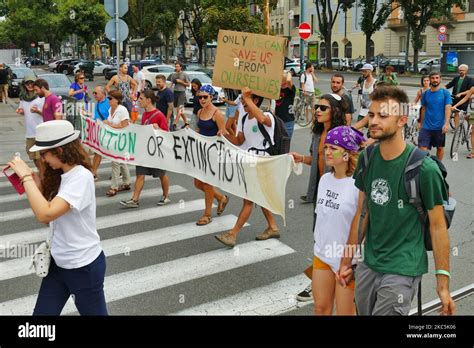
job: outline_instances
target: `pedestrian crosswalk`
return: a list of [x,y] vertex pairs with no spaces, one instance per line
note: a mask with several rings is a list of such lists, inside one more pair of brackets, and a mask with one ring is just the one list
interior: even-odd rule
[[[101,179],[97,184],[97,227],[107,259],[107,271],[104,287],[110,314],[132,314],[219,315],[252,314],[269,315],[280,314],[298,308],[293,296],[308,284],[297,267],[291,275],[284,272],[280,279],[277,264],[284,264],[297,254],[296,250],[280,240],[255,241],[250,238],[242,238],[234,249],[226,248],[214,239],[214,235],[230,230],[236,222],[241,202],[232,209],[228,207],[223,215],[213,219],[212,223],[198,227],[195,223],[204,209],[204,194],[193,187],[192,179],[182,176],[173,184],[174,173],[171,178],[170,195],[172,202],[164,206],[155,205],[162,194],[158,179],[148,178],[140,199],[140,208],[131,210],[122,208],[118,201],[130,198],[131,192],[121,193],[114,197],[105,197],[103,188],[110,184],[108,177],[110,165],[106,162],[98,173]],[[37,223],[25,196],[18,196],[2,177],[0,181],[0,309],[0,315],[31,315],[41,281],[30,267],[30,256],[12,257],[7,253],[16,246],[38,246],[46,237],[49,228]],[[193,293],[194,299],[178,306],[166,303],[153,309],[158,298],[176,287],[180,289],[176,295]],[[78,314],[71,297],[61,314]],[[276,271],[269,275],[261,270],[274,267]],[[219,285],[226,290],[213,292]],[[246,224],[242,233],[253,227]]]

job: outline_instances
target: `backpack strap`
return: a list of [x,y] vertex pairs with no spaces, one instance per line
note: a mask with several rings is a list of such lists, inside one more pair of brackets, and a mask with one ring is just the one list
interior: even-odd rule
[[405,188],[409,199],[409,203],[414,206],[418,213],[420,222],[423,224],[426,223],[427,213],[423,205],[422,198],[420,192],[420,170],[424,160],[429,154],[429,153],[411,145],[407,145],[415,148],[412,150],[407,162],[404,173],[404,178]]
[[[257,123],[259,130],[263,136],[266,142],[270,145],[268,149],[271,151],[270,155],[274,155],[274,145],[264,125],[257,121]],[[272,113],[274,125],[274,128],[276,122],[275,118]],[[265,143],[264,144],[265,146]]]
[[248,113],[247,113],[243,116],[242,121],[242,128],[241,132],[244,133],[244,126],[246,119],[248,115]]

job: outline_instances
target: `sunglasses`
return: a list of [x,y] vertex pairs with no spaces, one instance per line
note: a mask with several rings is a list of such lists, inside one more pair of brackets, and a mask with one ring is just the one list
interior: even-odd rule
[[205,100],[209,98],[209,95],[200,95],[199,94],[198,99],[202,100],[200,99],[203,99]]
[[97,92],[93,92],[93,95],[97,95]]
[[86,78],[84,77],[79,77],[78,80],[84,80]]
[[115,98],[111,97],[107,97],[108,100],[113,100]]
[[40,156],[43,160],[45,157],[45,156],[49,151],[50,150],[45,150],[47,151],[40,152]]
[[318,104],[317,103],[314,107],[315,110],[319,109],[324,112],[325,111],[330,107],[330,106]]

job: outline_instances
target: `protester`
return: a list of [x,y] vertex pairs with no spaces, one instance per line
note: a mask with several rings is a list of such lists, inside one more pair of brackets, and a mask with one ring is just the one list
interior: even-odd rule
[[81,102],[87,103],[87,87],[84,82],[85,80],[85,75],[81,72],[79,72],[75,74],[75,82],[70,86],[69,95],[78,101],[83,101]]
[[[453,105],[458,103],[462,99],[458,95],[467,91],[474,85],[474,80],[467,75],[468,71],[468,65],[462,63],[458,68],[459,75],[455,77],[447,84],[445,88],[448,89],[453,88],[452,93],[455,96],[452,101]],[[465,103],[460,104],[457,108],[458,110],[467,111],[469,105],[468,101],[463,102]],[[459,124],[459,112],[455,112],[455,127],[457,128]]]
[[224,93],[225,97],[221,100],[225,103],[226,107],[225,116],[226,121],[229,117],[234,117],[238,106],[236,102],[234,101],[238,98],[239,92],[239,91],[233,89],[225,88],[224,89]]
[[385,67],[385,71],[384,72],[380,77],[379,81],[384,82],[391,86],[396,86],[399,84],[397,76],[395,72],[393,71],[395,70],[394,67],[389,65]]
[[0,100],[3,100],[4,104],[8,104],[8,89],[9,87],[8,82],[10,77],[8,71],[3,63],[0,63]]
[[34,90],[34,82],[36,79],[34,75],[25,75],[21,87],[19,97],[20,101],[19,106],[16,110],[16,113],[25,117],[26,141],[26,151],[30,160],[34,161],[35,165],[38,170],[41,178],[42,177],[44,169],[43,163],[38,152],[30,152],[30,148],[35,145],[36,127],[43,122],[42,117],[38,114],[31,111],[34,106],[38,109],[43,109],[44,99],[37,96]]
[[[408,315],[423,274],[428,272],[428,259],[423,237],[424,227],[420,221],[418,212],[409,201],[403,182],[405,167],[408,160],[415,148],[404,141],[402,131],[408,118],[406,105],[409,101],[405,91],[395,87],[382,87],[375,90],[371,96],[372,101],[369,112],[369,127],[371,137],[379,141],[368,160],[366,170],[362,173],[360,159],[354,175],[355,184],[359,191],[358,207],[351,226],[346,252],[336,276],[341,286],[346,286],[353,278],[352,258],[357,242],[365,237],[363,252],[363,261],[358,264],[355,273],[356,284],[355,298],[358,315]],[[420,170],[420,187],[423,206],[428,212],[430,226],[437,283],[436,289],[440,299],[442,315],[450,315],[455,313],[455,305],[450,295],[449,286],[449,238],[444,214],[443,201],[448,199],[448,193],[438,166],[430,157],[425,157]],[[363,206],[367,207],[367,215],[358,231]]]
[[192,128],[196,128],[198,119],[197,115],[199,110],[203,108],[198,97],[198,94],[202,86],[202,85],[199,79],[193,79],[191,82],[191,92],[193,96],[193,113],[191,123]]
[[358,151],[364,138],[361,132],[347,126],[339,126],[329,131],[325,140],[324,152],[327,166],[331,168],[330,172],[323,175],[319,183],[315,213],[317,217],[314,229],[314,248],[312,286],[316,315],[332,315],[335,299],[337,315],[355,315],[354,296],[354,280],[346,288],[336,283],[335,274],[339,269],[342,255],[338,254],[339,247],[345,245],[349,235],[351,224],[357,208],[358,198],[358,190],[355,186],[352,176],[356,167],[358,158]]
[[275,115],[283,121],[286,129],[287,133],[291,140],[293,133],[294,129],[295,119],[293,108],[296,91],[296,87],[293,85],[291,73],[283,73],[280,88],[280,95],[279,99],[275,101]]
[[174,100],[173,91],[166,86],[166,77],[160,74],[156,76],[156,84],[158,91],[156,97],[156,108],[162,112],[166,116],[168,125],[169,128],[174,122],[173,111]]
[[[340,96],[336,94],[325,94],[320,99],[319,104],[315,105],[315,111],[316,120],[314,123],[312,131],[312,139],[309,155],[302,155],[295,152],[289,153],[293,156],[296,163],[302,163],[311,166],[310,173],[310,178],[306,195],[299,197],[303,203],[311,203],[316,204],[316,199],[319,182],[321,177],[326,173],[330,171],[330,169],[325,162],[324,149],[324,143],[327,135],[330,130],[336,127],[345,125],[345,115],[344,111],[346,107],[344,102]],[[312,287],[310,283],[306,288],[297,295],[297,300],[302,301],[310,301],[312,298]],[[315,224],[315,215],[312,223]]]
[[415,104],[418,104],[421,100],[423,93],[430,88],[430,79],[428,75],[423,75],[421,78],[421,87],[417,92],[417,94],[414,101]]
[[[127,127],[129,124],[129,114],[126,108],[121,104],[122,98],[122,93],[119,91],[111,91],[108,95],[108,100],[110,105],[109,116],[103,123],[113,128],[120,129]],[[116,162],[112,162],[112,179],[111,186],[106,193],[109,197],[115,196],[119,191],[130,190],[131,179],[129,169],[127,165]],[[122,174],[122,184],[119,185],[120,174]]]
[[37,96],[41,98],[45,97],[44,102],[42,110],[35,106],[32,107],[31,111],[40,115],[43,117],[43,122],[46,122],[54,120],[63,120],[62,103],[60,98],[51,92],[49,90],[49,86],[47,81],[43,79],[37,79],[34,83],[34,89]]
[[[174,99],[174,106],[176,109],[176,115],[178,115],[179,109],[183,109],[186,99],[186,94],[185,96],[186,87],[190,86],[189,76],[183,71],[181,62],[175,62],[175,72],[171,75],[170,79],[172,82],[173,93]],[[177,121],[174,122],[177,124]]]
[[423,107],[423,122],[419,134],[418,145],[423,150],[429,150],[433,147],[437,147],[437,156],[441,161],[444,156],[444,151],[446,134],[449,129],[449,120],[451,113],[451,96],[448,91],[440,86],[441,76],[439,72],[433,72],[429,74],[431,88],[423,93],[421,100],[421,104]]
[[137,65],[132,65],[133,69],[134,75],[133,73],[133,78],[137,85],[137,93],[138,91],[137,98],[141,92],[142,94],[146,87],[146,80],[143,73]]
[[370,104],[370,100],[369,95],[374,91],[377,80],[372,76],[373,68],[372,64],[368,64],[364,64],[361,70],[364,78],[364,83],[362,84],[361,103],[361,107],[359,111],[359,115],[357,121],[353,127],[357,129],[361,129],[368,126],[368,118],[367,116]]
[[347,90],[344,86],[344,76],[341,74],[334,74],[331,78],[331,88],[332,92],[342,97],[345,102],[346,106],[345,115],[346,125],[350,126],[352,122],[352,116],[354,112],[354,106],[352,96]]
[[51,261],[48,274],[42,281],[33,314],[55,316],[59,315],[71,295],[74,295],[74,302],[81,315],[108,315],[104,293],[104,279],[106,268],[106,262],[96,227],[96,210],[95,187],[87,156],[79,140],[79,131],[74,131],[72,124],[64,120],[54,120],[39,125],[36,129],[36,145],[31,148],[32,152],[39,151],[45,165],[44,177],[40,182],[25,162],[17,157],[8,163],[20,178],[25,189],[30,206],[39,222],[50,225],[51,233]]
[[107,93],[110,93],[113,86],[121,92],[122,96],[122,100],[121,104],[126,108],[129,114],[132,112],[133,104],[132,99],[136,96],[136,92],[138,88],[138,85],[134,79],[128,75],[128,65],[125,63],[121,63],[117,75],[113,76],[106,86],[105,89]]
[[[305,71],[301,74],[300,83],[300,90],[302,91],[304,100],[306,105],[310,105],[312,110],[315,103],[315,86],[318,81],[317,77],[314,73],[314,67],[311,62],[307,62],[305,66]],[[305,116],[309,124],[310,111],[306,108]]]
[[[140,166],[136,166],[136,182],[135,182],[133,195],[131,199],[126,201],[120,201],[120,204],[128,208],[139,208],[139,199],[145,183],[145,176],[149,175],[155,178],[160,178],[163,195],[157,205],[162,206],[170,203],[169,192],[169,179],[165,172],[167,171],[157,168],[146,167]],[[168,131],[167,121],[166,118],[161,111],[157,110],[154,106],[155,100],[155,96],[153,90],[146,90],[140,94],[139,100],[140,106],[146,111],[142,114],[141,124],[145,126],[151,125],[156,129],[160,129],[164,131]]]
[[[196,97],[199,101],[202,107],[198,112],[197,132],[204,136],[220,136],[227,135],[225,128],[224,118],[220,110],[212,104],[212,97],[215,93],[215,91],[211,85],[202,86]],[[203,226],[212,222],[212,205],[215,198],[218,201],[217,212],[218,217],[223,213],[225,208],[229,201],[229,197],[220,193],[219,191],[212,186],[197,179],[194,179],[194,186],[205,193],[205,210],[203,216],[195,223],[199,226]]]
[[[104,89],[100,86],[96,86],[93,92],[93,96],[96,102],[93,113],[93,120],[103,122],[107,120],[109,115],[110,106],[107,98],[106,97]],[[92,164],[92,172],[96,181],[98,180],[98,176],[97,172],[101,162],[102,157],[99,153],[94,153]]]
[[[275,121],[272,114],[268,112],[261,112],[260,107],[264,98],[256,95],[246,86],[242,91],[242,101],[244,109],[247,114],[243,118],[239,120],[237,136],[226,135],[227,139],[235,145],[248,152],[264,156],[268,156],[268,149],[272,146],[266,142],[264,137],[258,130],[258,123],[263,125],[272,139],[275,127]],[[254,203],[248,200],[244,199],[242,209],[234,226],[229,232],[215,236],[217,240],[229,247],[235,246],[238,234],[250,217]],[[262,211],[268,224],[267,228],[261,233],[256,236],[256,240],[265,240],[271,238],[279,238],[280,234],[274,218],[270,211],[262,207]]]

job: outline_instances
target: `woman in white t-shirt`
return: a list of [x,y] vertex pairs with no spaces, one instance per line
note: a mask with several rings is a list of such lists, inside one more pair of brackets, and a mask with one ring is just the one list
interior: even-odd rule
[[38,151],[45,164],[45,170],[41,182],[26,163],[17,157],[9,163],[20,179],[25,189],[31,207],[38,221],[49,225],[50,229],[51,261],[48,274],[42,281],[33,315],[59,315],[70,296],[74,294],[74,301],[80,315],[107,315],[107,311],[103,287],[106,267],[105,257],[96,228],[96,204],[94,179],[91,171],[87,153],[83,149],[79,139],[79,131],[74,131],[72,124],[65,120],[55,120],[40,124],[36,129],[36,141],[31,151]]
[[335,274],[339,269],[340,263],[349,234],[352,221],[357,209],[359,191],[354,184],[353,173],[356,167],[360,145],[365,139],[361,133],[353,128],[346,126],[339,126],[329,131],[325,140],[324,151],[327,165],[331,167],[331,171],[323,175],[319,182],[315,212],[317,216],[314,231],[314,250],[312,284],[316,315],[332,315],[335,299],[337,315],[355,315],[354,294],[354,281],[345,287],[336,282]]
[[[130,119],[128,109],[121,104],[123,96],[121,92],[117,90],[109,92],[108,97],[110,107],[108,119],[103,123],[113,128],[119,129],[127,127],[129,124]],[[111,186],[105,194],[110,197],[115,196],[119,191],[130,190],[131,180],[129,169],[127,165],[116,162],[112,162],[112,179]],[[120,174],[122,174],[122,182],[120,185]]]

